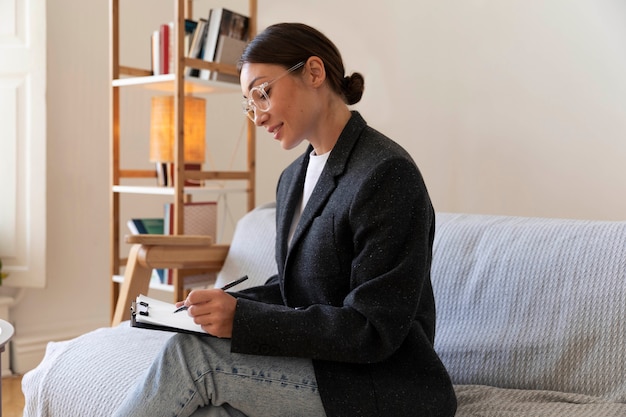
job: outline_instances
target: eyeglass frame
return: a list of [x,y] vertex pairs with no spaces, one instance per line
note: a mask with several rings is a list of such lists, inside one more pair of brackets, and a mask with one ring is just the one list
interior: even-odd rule
[[[256,117],[256,111],[267,112],[271,107],[271,100],[265,89],[275,83],[279,80],[305,65],[306,61],[302,61],[287,69],[284,73],[269,81],[263,83],[250,89],[249,94],[250,98],[245,98],[242,102],[243,114],[247,116],[251,120],[255,123]],[[256,105],[252,96],[254,91],[258,91],[268,104],[266,109],[261,109]]]

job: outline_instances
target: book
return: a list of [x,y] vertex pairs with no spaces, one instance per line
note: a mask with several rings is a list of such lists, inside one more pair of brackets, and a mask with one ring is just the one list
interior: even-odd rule
[[165,26],[168,26],[168,40],[167,38],[168,46],[168,52],[167,56],[168,64],[168,73],[173,73],[175,70],[175,46],[176,34],[174,24],[174,22],[170,22]]
[[[188,202],[184,204],[184,220],[183,224],[184,230],[184,234],[189,235],[204,235],[213,237],[216,242],[217,208],[217,202],[213,201],[203,201],[201,202]],[[173,234],[174,226],[174,203],[166,203],[164,207],[164,225],[163,234]]]
[[[130,218],[127,223],[128,228],[132,234],[164,234],[164,218]],[[155,269],[154,271],[156,274],[157,278],[160,283],[165,283],[167,278],[167,271],[163,269]]]
[[[212,236],[214,242],[217,242],[217,202],[213,201],[205,201],[201,202],[188,202],[184,204],[184,217],[183,226],[185,235],[197,235]],[[174,231],[174,203],[166,203],[164,207],[164,235],[172,235]],[[206,274],[206,275],[193,278],[194,282],[198,283],[214,281],[214,274]],[[166,274],[165,280],[170,286],[173,282],[173,270],[168,270]]]
[[[203,18],[199,18],[196,25],[194,32],[191,39],[187,56],[191,58],[202,58],[202,54],[204,42],[206,36],[206,32],[208,27],[207,20]],[[199,70],[191,67],[185,67],[185,75],[199,77]]]
[[[174,72],[175,62],[175,43],[176,35],[174,21],[169,23],[160,25],[158,29],[154,31],[151,37],[151,62],[153,75],[167,74]],[[186,55],[193,34],[197,25],[196,21],[190,19],[186,19],[184,28],[185,32],[184,43],[184,50]]]
[[168,170],[169,172],[168,164],[170,163],[164,162],[156,162],[155,164],[157,181],[157,185],[161,187],[165,187],[168,186]]
[[194,323],[193,318],[184,311],[173,313],[176,309],[175,304],[165,302],[148,297],[144,295],[139,295],[131,306],[131,326],[135,327],[196,334],[213,337],[202,329],[200,325]]
[[160,74],[170,74],[170,28],[169,24],[161,24],[159,30],[159,45],[160,63],[159,61],[160,69]]
[[151,63],[152,71],[153,75],[159,75],[161,70],[160,65],[161,60],[160,55],[160,34],[159,30],[154,30],[151,36]]
[[[235,39],[247,41],[248,37],[249,18],[239,13],[223,8],[214,8],[210,10],[208,21],[208,30],[206,35],[202,58],[203,60],[213,62],[214,60],[218,42],[220,36],[229,36]],[[211,71],[204,69],[200,71],[200,79],[210,80]]]
[[[247,42],[243,40],[234,38],[229,36],[221,35],[218,42],[215,57],[215,62],[232,65],[236,65],[244,50],[247,44]],[[234,75],[216,72],[215,71],[210,74],[211,80],[217,81],[228,82],[238,84],[239,80],[238,76]]]
[[135,218],[128,220],[127,225],[132,234],[163,234],[164,228],[164,218]]
[[192,38],[198,23],[199,22],[189,19],[185,19],[185,30],[184,43],[183,50],[186,57],[189,57],[189,52]]

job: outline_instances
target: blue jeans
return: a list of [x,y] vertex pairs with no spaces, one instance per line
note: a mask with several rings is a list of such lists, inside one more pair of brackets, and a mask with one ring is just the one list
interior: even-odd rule
[[197,408],[206,407],[196,415],[226,417],[265,416],[269,417],[290,416],[325,416],[311,360],[297,358],[271,357],[230,353],[230,340],[176,333],[166,344],[151,366],[126,397],[114,416],[150,417],[191,416]]

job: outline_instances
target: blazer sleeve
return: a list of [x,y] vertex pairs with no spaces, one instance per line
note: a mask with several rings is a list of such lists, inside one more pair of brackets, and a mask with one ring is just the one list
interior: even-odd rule
[[236,292],[231,292],[232,295],[239,299],[246,299],[248,300],[271,304],[283,304],[283,299],[281,294],[278,276],[274,275],[267,280],[263,285],[252,287]]

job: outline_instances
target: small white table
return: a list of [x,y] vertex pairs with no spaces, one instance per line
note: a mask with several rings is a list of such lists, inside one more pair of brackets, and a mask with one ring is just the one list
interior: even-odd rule
[[[13,336],[14,332],[14,328],[9,322],[0,319],[0,354],[4,352],[6,344],[10,341]],[[2,406],[1,408],[2,400],[2,390],[0,384],[0,417],[2,416]],[[0,358],[0,369],[2,369],[1,364],[1,355]]]

